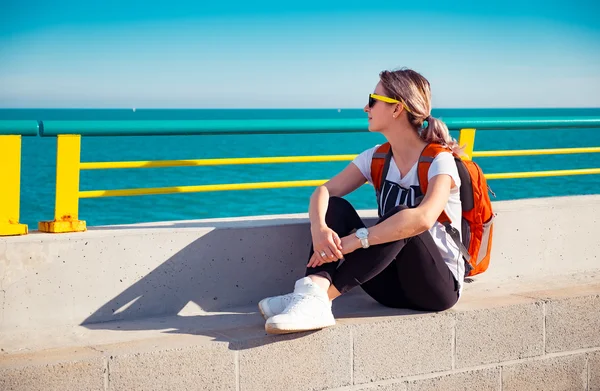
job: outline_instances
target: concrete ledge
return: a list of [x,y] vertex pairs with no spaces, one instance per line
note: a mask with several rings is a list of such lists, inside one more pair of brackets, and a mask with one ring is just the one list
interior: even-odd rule
[[[381,307],[364,294],[356,293],[344,297],[333,305],[338,324],[326,330],[281,336],[267,335],[264,331],[264,321],[254,308],[240,308],[230,314],[242,319],[231,323],[219,313],[185,317],[168,317],[144,320],[111,322],[96,325],[84,335],[79,335],[80,325],[70,334],[44,335],[44,342],[15,342],[11,336],[2,336],[4,354],[0,355],[0,389],[76,390],[81,389],[116,390],[180,389],[255,390],[410,390],[463,389],[465,384],[476,390],[571,389],[585,390],[598,382],[597,371],[600,361],[600,343],[587,348],[548,353],[543,345],[555,331],[543,326],[553,316],[547,308],[564,306],[573,301],[586,303],[600,295],[600,277],[583,283],[578,275],[562,280],[562,286],[544,291],[545,299],[532,299],[538,290],[527,291],[524,286],[535,289],[541,282],[522,283],[520,290],[504,285],[471,299],[467,297],[453,309],[440,313],[429,313]],[[576,340],[583,340],[591,332],[577,323],[564,323],[562,331]],[[581,311],[597,311],[590,307],[582,307]],[[470,286],[465,289],[470,293],[478,292]],[[215,322],[201,319],[219,317]]]
[[[310,242],[309,229],[306,214],[238,219],[221,219],[90,228],[89,232],[68,234],[33,233],[28,236],[0,238],[0,301],[0,332],[26,328],[34,330],[42,328],[171,315],[197,314],[250,305],[267,296],[287,292],[299,276],[303,275]],[[600,195],[497,202],[493,205],[497,214],[490,270],[475,278],[478,284],[529,278],[551,277],[600,269],[600,247],[595,228],[600,224]],[[373,223],[375,211],[362,211],[361,215]]]
[[[36,233],[23,237],[0,238],[0,390],[143,390],[154,389],[281,390],[393,390],[464,389],[464,385],[479,390],[545,389],[600,389],[600,260],[600,243],[594,233],[600,211],[600,195],[495,203],[498,214],[491,268],[466,286],[457,306],[440,314],[384,308],[357,289],[334,302],[337,325],[326,330],[282,336],[267,336],[255,305],[260,298],[289,291],[297,278],[303,274],[310,239],[306,215],[149,224],[119,227],[98,227],[84,233],[57,235]],[[362,215],[373,222],[373,211],[362,211]]]

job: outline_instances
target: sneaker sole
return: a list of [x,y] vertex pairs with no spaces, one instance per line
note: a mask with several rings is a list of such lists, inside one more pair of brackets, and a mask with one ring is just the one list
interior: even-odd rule
[[260,306],[258,307],[259,309],[259,311],[265,320],[269,319],[267,317]]
[[284,334],[300,332],[309,331],[320,330],[324,328],[330,327],[336,325],[335,320],[334,322],[323,325],[319,325],[307,328],[300,328],[296,325],[290,324],[281,324],[283,323],[275,324],[265,324],[265,331],[270,334]]

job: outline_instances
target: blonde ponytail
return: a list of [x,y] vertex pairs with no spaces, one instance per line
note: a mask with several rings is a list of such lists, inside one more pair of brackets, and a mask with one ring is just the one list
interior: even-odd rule
[[439,143],[451,149],[455,154],[461,155],[463,151],[454,138],[451,138],[447,125],[442,121],[431,116],[429,116],[424,120],[427,122],[427,126],[420,131],[420,136],[425,142],[432,143]]

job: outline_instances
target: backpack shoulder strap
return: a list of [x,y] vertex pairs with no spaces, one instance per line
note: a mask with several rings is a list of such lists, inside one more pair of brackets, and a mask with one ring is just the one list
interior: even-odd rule
[[[426,194],[428,186],[428,172],[433,161],[438,154],[442,152],[451,152],[448,148],[440,144],[434,143],[429,143],[423,150],[419,158],[417,170],[418,174],[420,188],[423,195]],[[438,219],[439,222],[446,226],[452,221],[443,210]]]
[[387,175],[391,158],[391,148],[389,142],[386,142],[378,147],[373,156],[371,163],[371,176],[373,181],[373,185],[377,193],[381,190],[383,181]]
[[[441,144],[431,143],[425,147],[420,156],[418,164],[418,171],[419,185],[423,194],[426,194],[428,183],[428,172],[433,161],[438,154],[442,152],[452,152],[451,150]],[[455,228],[451,226],[451,220],[444,210],[436,220],[444,226],[446,231],[451,237],[458,247],[464,258],[468,261],[470,258],[468,251],[460,239],[460,234]]]

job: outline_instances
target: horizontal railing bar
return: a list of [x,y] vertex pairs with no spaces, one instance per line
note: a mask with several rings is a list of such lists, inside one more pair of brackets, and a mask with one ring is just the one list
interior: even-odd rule
[[600,153],[600,147],[584,147],[582,148],[570,148],[548,149],[539,149],[517,150],[508,150],[486,151],[474,151],[472,155],[475,157],[495,157],[518,156],[548,155],[573,154],[596,153]]
[[[147,120],[77,121],[44,121],[40,129],[40,135],[47,137],[53,137],[62,134],[79,134],[83,136],[137,136],[160,135],[193,135],[290,134],[368,132],[368,121],[365,117],[354,119],[260,119],[238,120]],[[478,130],[549,129],[572,128],[600,128],[600,117],[576,116],[568,117],[518,117],[506,118],[498,117],[462,118],[441,118],[451,130],[458,130],[464,128],[474,128]]]
[[319,186],[326,182],[326,180],[305,180],[301,181],[266,182],[231,184],[206,185],[190,186],[183,186],[156,188],[144,188],[113,190],[102,190],[80,191],[79,198],[94,198],[103,197],[126,196],[149,195],[165,194],[184,193],[206,192],[217,191],[268,189],[283,188],[302,187]]
[[[300,181],[262,182],[248,183],[226,184],[187,186],[166,187],[158,188],[141,188],[114,190],[101,190],[79,191],[79,198],[93,198],[108,197],[129,196],[188,193],[219,191],[246,190],[283,188],[305,187],[320,186],[328,180],[302,180]],[[578,175],[600,174],[600,168],[587,169],[559,170],[529,172],[521,172],[485,174],[486,179],[510,179]]]
[[296,120],[153,120],[131,121],[45,121],[42,136],[51,137],[61,134],[80,134],[84,136],[138,136],[161,135],[231,135],[254,134],[300,134],[325,133],[366,132],[368,124],[367,119],[300,119]]
[[573,116],[571,117],[506,117],[454,118],[442,119],[451,130],[458,130],[466,128],[473,128],[477,130],[526,130],[549,129],[588,128],[600,128],[600,117],[579,117]]
[[37,136],[39,131],[39,125],[38,121],[28,120],[0,120],[0,135],[10,135],[33,136]]
[[561,170],[538,171],[528,172],[495,173],[491,174],[484,174],[485,178],[490,180],[499,179],[515,179],[528,178],[543,177],[566,176],[583,175],[600,174],[600,168],[595,168],[591,169],[583,169]]
[[288,163],[330,162],[337,161],[346,161],[351,160],[358,155],[332,155],[310,156],[263,157],[253,158],[229,158],[207,159],[183,160],[142,161],[103,162],[85,162],[80,164],[80,169],[84,170],[103,169],[142,168],[184,167],[195,166],[210,166],[233,165],[265,164]]
[[[349,161],[355,158],[357,154],[349,154],[345,155],[327,155],[305,156],[264,157],[252,158],[228,158],[206,159],[180,160],[142,161],[98,162],[84,162],[80,164],[80,169],[84,170],[105,169],[157,168],[174,167],[207,166],[236,165],[263,164],[294,163],[328,162],[343,161]],[[473,157],[525,156],[532,155],[551,155],[585,153],[600,153],[600,147],[587,147],[585,148],[573,148],[551,149],[527,150],[483,151],[473,152]]]
[[[86,136],[169,135],[203,134],[207,135],[242,134],[283,134],[314,133],[365,132],[369,126],[366,118],[356,118],[354,119],[282,119],[260,120],[256,119],[242,120],[97,120],[67,121],[51,120],[45,121],[23,120],[0,120],[0,135],[12,134],[16,135],[53,137],[59,134],[78,134]],[[587,116],[571,116],[567,117],[518,117],[506,118],[498,117],[462,118],[442,118],[451,130],[458,130],[464,128],[474,128],[478,130],[545,129],[574,128],[600,128],[600,118]]]

